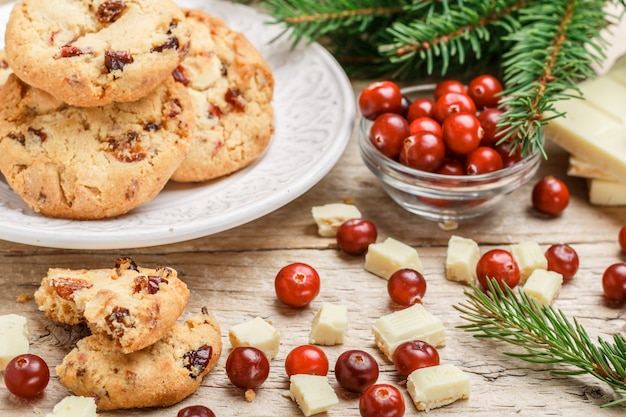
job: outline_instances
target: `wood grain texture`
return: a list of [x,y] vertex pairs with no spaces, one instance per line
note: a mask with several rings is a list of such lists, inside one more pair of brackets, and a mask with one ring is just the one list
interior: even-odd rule
[[[82,268],[109,268],[119,256],[128,255],[144,266],[166,265],[175,268],[192,291],[186,314],[191,314],[206,305],[220,320],[225,350],[216,369],[205,378],[199,391],[180,404],[166,409],[109,411],[104,416],[175,416],[181,407],[201,403],[211,408],[217,416],[297,416],[302,414],[288,396],[288,382],[283,368],[284,358],[292,347],[307,343],[313,315],[322,302],[345,303],[349,312],[349,331],[344,345],[324,348],[333,367],[338,354],[350,348],[364,349],[375,355],[382,369],[379,381],[404,385],[392,366],[375,348],[370,326],[378,318],[395,310],[386,293],[386,282],[363,270],[363,257],[348,256],[338,251],[333,239],[318,237],[310,211],[313,206],[350,200],[378,227],[380,240],[390,236],[417,248],[425,267],[428,288],[424,303],[428,310],[443,320],[447,330],[447,346],[439,350],[442,361],[453,363],[471,375],[472,398],[429,412],[429,416],[525,416],[610,417],[623,415],[623,410],[598,407],[615,398],[609,387],[588,376],[555,376],[550,372],[559,366],[532,365],[502,354],[514,348],[495,341],[482,341],[456,327],[464,323],[452,306],[465,301],[463,285],[445,280],[444,269],[447,242],[452,233],[475,239],[483,251],[526,240],[536,241],[544,248],[560,241],[573,245],[581,259],[580,270],[574,279],[563,288],[554,304],[569,317],[576,317],[594,337],[607,338],[616,333],[625,333],[624,307],[610,308],[602,301],[601,274],[610,263],[626,261],[617,244],[617,231],[626,221],[626,209],[594,207],[587,202],[585,181],[566,176],[567,154],[548,143],[549,159],[543,163],[535,179],[550,173],[566,180],[572,194],[570,205],[561,217],[548,219],[535,215],[530,208],[532,181],[519,189],[489,215],[463,223],[455,231],[442,230],[437,224],[417,218],[394,204],[360,160],[355,134],[338,164],[321,182],[295,201],[256,221],[216,235],[177,244],[120,251],[76,251],[27,246],[0,240],[0,314],[18,313],[29,319],[31,351],[45,358],[52,370],[52,379],[43,396],[30,401],[15,399],[0,382],[0,416],[19,417],[48,413],[68,392],[59,384],[54,369],[74,343],[85,334],[85,329],[55,324],[45,318],[32,300],[17,302],[19,295],[32,295],[49,267]],[[230,385],[223,367],[230,348],[227,335],[229,327],[257,316],[270,320],[281,333],[281,347],[267,382],[259,389],[253,402],[246,401],[241,390]],[[312,264],[322,276],[322,292],[312,304],[302,309],[285,308],[275,297],[272,282],[277,271],[285,264],[298,261]],[[339,388],[330,370],[329,378],[341,401],[326,416],[358,416],[358,397]],[[407,415],[419,415],[406,395]],[[355,93],[361,90],[365,82],[354,82]]]

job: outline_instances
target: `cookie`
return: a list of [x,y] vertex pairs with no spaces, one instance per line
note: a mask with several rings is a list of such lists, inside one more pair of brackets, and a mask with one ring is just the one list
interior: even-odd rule
[[116,102],[134,101],[144,96],[164,81],[179,64],[188,50],[190,33],[181,10],[172,0],[23,0],[15,5],[10,14],[6,29],[5,39],[7,59],[14,72],[27,83],[43,90],[59,99],[76,106],[100,106]]
[[189,291],[185,283],[177,277],[177,271],[169,267],[147,268],[140,267],[130,258],[119,258],[114,268],[104,269],[74,269],[51,268],[35,294],[35,301],[48,318],[67,324],[75,324],[86,322],[93,333],[110,339],[113,346],[125,353],[137,351],[158,341],[170,330],[185,309],[189,296]]
[[175,78],[187,87],[192,99],[196,114],[196,132],[190,143],[189,155],[174,173],[172,179],[179,182],[200,182],[220,177],[242,169],[258,158],[269,144],[274,128],[272,101],[274,85],[273,75],[268,64],[260,53],[243,34],[232,30],[220,19],[198,10],[184,10],[188,25],[192,28],[192,38],[189,53],[174,73]]
[[6,59],[6,54],[4,50],[0,50],[0,85],[6,82],[10,74],[14,73],[13,72],[9,66],[9,65]]
[[70,106],[39,89],[33,88],[21,81],[13,73],[0,90],[0,169],[8,183],[30,208],[49,217],[86,220],[113,217],[123,214],[153,199],[160,191],[185,157],[194,126],[193,110],[188,93],[184,87],[170,78],[145,98],[132,103],[118,103],[96,108]]
[[181,324],[176,324],[165,337],[153,345],[143,350],[125,355],[115,348],[107,338],[96,335],[89,336],[79,341],[74,349],[68,353],[56,370],[60,383],[76,395],[95,398],[96,404],[99,410],[105,410],[169,406],[181,401],[197,390],[204,376],[214,368],[221,354],[222,346],[219,324],[211,313],[204,308],[201,313],[187,319]]

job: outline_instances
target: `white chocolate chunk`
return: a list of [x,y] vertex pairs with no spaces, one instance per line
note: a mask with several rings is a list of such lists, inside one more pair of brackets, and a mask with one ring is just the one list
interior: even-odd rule
[[525,241],[510,245],[510,251],[518,265],[520,272],[520,284],[524,284],[532,272],[536,269],[547,269],[547,259],[544,252],[536,242]]
[[446,278],[449,280],[461,282],[468,284],[473,284],[477,283],[476,265],[480,257],[480,252],[478,244],[474,240],[454,235],[452,235],[448,241],[447,254],[445,262]]
[[523,288],[524,293],[529,297],[534,300],[540,305],[550,305],[558,293],[563,283],[563,279],[562,274],[552,271],[537,269],[530,275]]
[[555,105],[557,112],[565,112],[565,116],[552,119],[549,124],[545,126],[546,137],[559,145],[573,155],[583,156],[586,161],[598,169],[615,178],[626,178],[626,102],[624,98],[626,94],[626,58],[621,58],[611,69],[608,73],[583,82],[578,85],[584,96],[583,100],[576,99],[564,100]]
[[296,374],[291,376],[290,381],[290,392],[292,397],[299,407],[305,416],[309,416],[328,411],[339,402],[338,397],[330,385],[326,376],[311,375],[305,374]]
[[423,274],[424,269],[417,250],[406,244],[392,238],[388,238],[382,242],[370,244],[365,257],[364,269],[384,279],[389,279],[391,275],[399,269],[408,268],[413,269]]
[[347,307],[343,305],[324,303],[315,314],[309,338],[309,343],[313,344],[329,346],[343,344],[348,325]]
[[589,202],[594,205],[605,206],[619,206],[626,205],[626,180],[620,181],[607,173],[589,163],[585,160],[577,156],[570,155],[568,169],[567,171],[568,175],[587,179],[588,193]]
[[574,155],[570,155],[568,167],[567,174],[571,176],[584,178],[595,179],[602,179],[606,180],[617,181],[617,179],[598,168],[593,165],[582,158]]
[[3,371],[8,363],[15,357],[29,352],[29,343],[28,339],[29,335],[26,317],[15,314],[0,315],[0,371]]
[[360,219],[362,215],[356,206],[354,205],[342,203],[331,203],[325,205],[312,207],[312,216],[318,227],[318,234],[323,237],[335,237],[337,230],[341,224],[350,219]]
[[233,326],[229,330],[229,338],[230,342],[233,347],[244,346],[250,346],[255,347],[264,352],[264,353],[269,360],[275,358],[279,350],[280,342],[280,333],[269,323],[265,320],[259,317],[253,319]]
[[97,417],[97,410],[94,398],[92,397],[71,396],[67,396],[54,406],[52,413],[46,414],[46,417]]
[[622,206],[626,205],[626,183],[599,179],[590,179],[588,182],[588,195],[590,203],[599,206]]
[[471,382],[469,376],[457,367],[451,364],[442,364],[435,366],[420,368],[411,373],[407,380],[407,390],[418,410],[423,411],[427,411],[450,404],[460,399],[465,399],[469,398],[471,390]]
[[445,346],[445,329],[441,320],[433,315],[425,309],[423,305],[418,303],[412,306],[381,317],[375,321],[371,328],[375,338],[375,342],[379,349],[386,355],[389,360],[392,360],[393,354],[398,345],[406,341],[415,340],[421,340],[430,344],[436,348]]

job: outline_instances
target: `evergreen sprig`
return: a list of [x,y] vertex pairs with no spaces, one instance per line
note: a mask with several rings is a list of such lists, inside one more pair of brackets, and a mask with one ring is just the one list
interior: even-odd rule
[[615,21],[614,17],[607,15],[604,10],[604,3],[597,1],[565,1],[557,4],[539,3],[531,3],[526,8],[519,10],[520,29],[505,36],[504,40],[511,43],[511,48],[503,54],[502,66],[504,73],[503,78],[506,87],[501,105],[506,111],[500,122],[505,128],[504,141],[512,137],[526,139],[516,142],[523,154],[538,149],[543,152],[543,143],[542,127],[552,119],[563,115],[553,106],[557,101],[583,97],[576,84],[594,75],[592,64],[602,62],[605,57],[603,52],[607,43],[599,36],[609,21]]
[[319,41],[331,51],[351,76],[377,78],[387,75],[398,80],[419,80],[425,77],[468,77],[487,70],[503,78],[504,88],[502,106],[506,111],[499,123],[506,131],[501,141],[512,139],[512,148],[519,148],[523,154],[538,150],[544,154],[542,127],[553,118],[563,116],[554,108],[554,103],[574,97],[582,98],[576,83],[593,76],[592,64],[603,62],[606,43],[601,36],[601,31],[621,18],[621,14],[614,16],[605,12],[607,4],[626,8],[626,0],[325,0],[260,0],[276,23],[285,26],[280,36],[288,36],[295,45],[303,41]]
[[352,33],[364,33],[374,25],[379,25],[392,22],[394,17],[408,9],[417,9],[421,7],[411,7],[411,1],[359,0],[355,1],[349,0],[267,0],[262,3],[270,10],[270,14],[276,19],[275,23],[286,24],[282,35],[288,32],[288,36],[296,44],[304,40],[313,41],[317,40],[323,36],[346,30]]
[[506,352],[503,354],[534,363],[566,365],[572,368],[551,371],[555,374],[568,375],[589,374],[609,385],[620,398],[603,406],[626,405],[626,340],[621,334],[614,334],[612,342],[598,338],[597,343],[593,342],[584,328],[574,318],[571,322],[562,311],[550,306],[540,306],[521,290],[516,292],[507,287],[503,289],[491,280],[488,284],[490,291],[484,292],[474,286],[464,292],[468,302],[453,306],[461,313],[461,317],[471,324],[458,326],[468,332],[475,333],[475,337],[497,339],[523,348],[521,353]]
[[455,3],[445,1],[435,2],[429,6],[429,13],[420,18],[408,22],[397,21],[387,30],[389,41],[378,48],[379,52],[397,66],[395,76],[403,78],[407,78],[422,61],[426,64],[426,73],[431,74],[447,75],[450,69],[456,69],[475,60],[480,60],[485,56],[483,51],[491,49],[495,46],[502,52],[500,41],[505,34],[514,32],[520,28],[519,22],[511,18],[511,14],[525,3],[525,0],[499,0],[493,1],[471,0]]

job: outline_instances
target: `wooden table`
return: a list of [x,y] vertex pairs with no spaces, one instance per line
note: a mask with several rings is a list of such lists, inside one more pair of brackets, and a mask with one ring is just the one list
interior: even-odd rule
[[[463,285],[445,280],[444,263],[448,238],[455,234],[476,239],[483,251],[522,241],[536,241],[544,248],[558,242],[570,243],[580,255],[580,269],[573,281],[564,286],[554,304],[570,317],[576,317],[592,335],[606,338],[626,331],[624,308],[608,308],[602,299],[601,276],[606,266],[626,259],[618,250],[617,230],[626,222],[626,210],[622,207],[593,207],[587,202],[585,181],[566,176],[567,153],[548,143],[549,159],[543,163],[536,178],[549,173],[566,180],[571,192],[571,203],[561,217],[547,219],[533,214],[529,203],[533,181],[519,189],[489,215],[463,223],[455,230],[443,230],[435,223],[423,220],[401,209],[386,196],[376,179],[361,162],[354,134],[342,158],[326,177],[301,197],[263,218],[225,232],[192,241],[156,247],[99,251],[61,250],[0,241],[0,314],[15,313],[28,317],[32,352],[45,358],[52,371],[51,381],[43,396],[30,401],[19,400],[0,387],[0,415],[8,417],[45,414],[68,393],[58,382],[54,369],[78,337],[72,328],[56,325],[44,317],[33,300],[17,302],[19,296],[33,293],[49,267],[103,268],[112,266],[118,256],[128,255],[144,266],[166,265],[177,269],[192,291],[187,314],[208,306],[221,322],[224,351],[217,367],[204,379],[199,391],[178,405],[164,409],[105,412],[104,416],[175,416],[181,407],[201,403],[211,408],[217,416],[297,416],[302,414],[287,394],[289,384],[283,368],[285,355],[295,346],[307,343],[313,314],[323,302],[344,303],[349,310],[349,328],[344,346],[324,347],[331,364],[329,378],[341,401],[326,416],[358,416],[358,397],[337,387],[332,370],[338,354],[350,348],[364,349],[376,356],[381,368],[380,381],[403,386],[402,380],[374,345],[370,327],[374,320],[395,310],[386,294],[386,281],[363,270],[363,257],[348,256],[338,250],[333,239],[319,237],[311,213],[312,206],[351,200],[378,228],[380,240],[390,236],[417,248],[424,265],[429,288],[423,302],[428,310],[445,322],[448,344],[439,351],[443,362],[452,362],[471,375],[472,398],[429,412],[434,416],[613,416],[622,416],[624,410],[599,408],[614,397],[610,388],[589,376],[564,377],[550,374],[560,367],[533,365],[502,355],[513,348],[497,341],[481,341],[456,327],[465,323],[452,306],[465,300]],[[252,403],[245,400],[241,390],[230,385],[223,366],[230,348],[227,334],[229,327],[257,316],[270,320],[282,335],[279,356],[273,360],[270,376]],[[297,261],[309,263],[318,270],[323,281],[320,295],[306,309],[285,308],[275,297],[273,286],[274,275],[282,266]],[[418,415],[407,394],[407,415]],[[355,94],[365,86],[365,82],[353,82]]]
[[[530,209],[531,182],[520,189],[488,216],[463,223],[455,231],[446,231],[401,209],[386,196],[375,178],[362,164],[354,136],[341,160],[323,180],[304,195],[277,211],[249,224],[209,237],[165,246],[125,250],[90,251],[64,250],[27,246],[0,240],[0,314],[17,313],[28,317],[31,334],[31,351],[44,357],[52,369],[61,361],[75,337],[70,328],[56,325],[42,316],[33,300],[23,303],[15,301],[20,295],[33,293],[49,267],[86,268],[110,267],[119,255],[129,255],[142,265],[168,265],[177,269],[192,291],[188,312],[194,312],[206,305],[220,320],[225,350],[217,368],[205,378],[200,389],[180,405],[160,410],[107,412],[107,416],[145,415],[150,416],[174,416],[183,405],[206,404],[219,416],[298,416],[300,411],[286,395],[288,383],[283,366],[285,355],[295,346],[307,343],[312,316],[322,302],[344,303],[349,310],[349,328],[345,345],[325,348],[332,367],[337,356],[347,348],[362,348],[374,354],[381,367],[380,381],[402,385],[402,381],[374,346],[370,326],[375,319],[394,310],[386,294],[386,282],[363,270],[363,258],[345,255],[337,249],[333,239],[319,237],[310,212],[312,206],[352,199],[366,217],[376,223],[380,239],[390,236],[416,247],[425,266],[428,289],[424,302],[428,310],[442,319],[447,329],[448,345],[440,350],[442,361],[454,363],[471,375],[472,395],[470,399],[429,413],[433,415],[521,416],[623,416],[620,409],[599,409],[600,405],[614,398],[607,386],[588,376],[556,377],[549,372],[557,367],[533,365],[502,355],[510,346],[494,341],[480,341],[455,327],[464,323],[452,306],[464,301],[463,286],[446,280],[443,268],[448,238],[453,234],[474,238],[484,250],[526,240],[538,242],[544,248],[554,243],[567,242],[577,250],[581,261],[579,273],[561,291],[555,304],[569,316],[576,316],[592,335],[606,338],[617,332],[625,333],[624,308],[608,308],[603,301],[600,275],[610,263],[626,260],[618,251],[617,232],[626,221],[626,209],[593,207],[587,203],[585,182],[565,175],[567,154],[549,144],[549,159],[543,163],[537,177],[550,173],[566,180],[572,195],[571,204],[561,217],[548,219],[534,215]],[[229,327],[256,316],[269,319],[281,333],[281,352],[273,362],[269,380],[258,391],[252,404],[245,401],[241,390],[231,386],[223,368],[230,347],[227,335]],[[282,266],[295,261],[307,262],[318,270],[322,278],[321,294],[309,307],[297,310],[284,307],[274,296],[273,278]],[[9,417],[31,415],[38,409],[45,413],[68,392],[59,383],[54,374],[44,397],[31,401],[18,401],[2,388],[0,392],[0,415]],[[331,370],[330,379],[340,398],[340,404],[327,414],[334,416],[358,416],[358,398],[337,388]],[[409,402],[407,415],[418,413]],[[354,91],[360,91],[364,84],[356,82]]]

